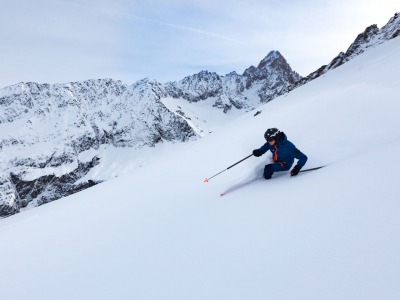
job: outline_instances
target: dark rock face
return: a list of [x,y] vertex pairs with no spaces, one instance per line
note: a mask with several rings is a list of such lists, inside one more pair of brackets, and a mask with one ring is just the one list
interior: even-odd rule
[[59,177],[52,175],[46,175],[30,181],[23,180],[20,176],[11,173],[10,176],[11,181],[16,190],[17,198],[17,207],[22,208],[26,207],[31,201],[35,200],[37,205],[38,206],[72,194],[92,186],[98,183],[90,180],[84,183],[75,184],[78,180],[89,172],[91,168],[98,164],[98,159],[94,158],[91,162],[85,163],[80,163],[76,169]]

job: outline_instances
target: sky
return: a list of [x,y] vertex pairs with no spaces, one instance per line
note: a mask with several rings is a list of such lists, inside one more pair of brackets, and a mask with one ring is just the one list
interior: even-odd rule
[[223,75],[235,71],[240,74],[251,65],[256,65],[272,50],[279,50],[294,70],[304,77],[330,61],[341,51],[345,51],[358,35],[369,25],[377,24],[380,29],[400,8],[396,0],[343,0],[333,1],[321,0],[295,1],[255,0],[236,1],[226,0],[215,1],[207,0],[79,0],[0,0],[2,15],[0,19],[0,88],[21,82],[58,83],[104,78],[110,78],[130,84],[147,77],[162,82],[180,80],[187,76],[206,70]]

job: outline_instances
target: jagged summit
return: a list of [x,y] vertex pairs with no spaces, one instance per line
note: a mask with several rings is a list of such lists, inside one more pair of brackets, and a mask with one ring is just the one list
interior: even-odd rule
[[279,51],[272,51],[262,60],[261,60],[257,67],[252,66],[244,71],[243,76],[245,79],[245,85],[246,89],[250,89],[255,84],[257,84],[261,81],[265,81],[262,88],[259,90],[258,94],[262,102],[266,102],[271,100],[279,94],[284,89],[301,79],[301,77],[297,72],[293,71],[291,67]]
[[273,50],[262,60],[260,62],[258,66],[257,65],[257,69],[263,69],[268,66],[277,61],[278,60],[285,60],[286,63],[286,61],[279,51]]
[[281,54],[279,51],[274,50],[270,52],[269,52],[267,56],[260,61],[257,67],[251,66],[247,69],[244,71],[243,76],[250,76],[248,75],[253,74],[258,71],[264,72],[262,71],[268,71],[269,68],[274,68],[278,65],[284,64],[289,66],[290,67],[285,59]]

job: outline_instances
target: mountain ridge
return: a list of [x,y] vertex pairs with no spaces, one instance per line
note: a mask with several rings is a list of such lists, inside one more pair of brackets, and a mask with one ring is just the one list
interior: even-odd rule
[[300,86],[301,86],[311,81],[340,66],[366,51],[370,48],[379,45],[388,40],[398,37],[400,34],[400,14],[395,12],[395,15],[389,19],[388,23],[380,29],[374,24],[367,27],[363,32],[358,35],[354,41],[345,52],[341,52],[328,64],[322,66],[315,71],[302,78],[294,84],[282,90],[278,96],[285,94]]

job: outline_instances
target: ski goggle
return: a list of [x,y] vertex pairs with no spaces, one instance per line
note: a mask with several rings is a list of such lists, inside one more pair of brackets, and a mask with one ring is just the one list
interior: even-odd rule
[[271,142],[275,140],[275,138],[270,136],[268,136],[264,138],[269,142]]

